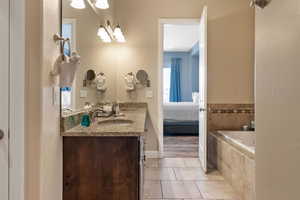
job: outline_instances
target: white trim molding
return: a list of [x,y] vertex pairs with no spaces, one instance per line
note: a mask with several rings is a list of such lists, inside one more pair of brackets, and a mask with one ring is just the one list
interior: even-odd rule
[[163,158],[163,155],[158,151],[146,151],[145,154],[146,158]]
[[181,25],[190,24],[188,25],[195,24],[200,24],[200,18],[160,18],[158,21],[158,43],[159,41],[158,48],[158,62],[157,75],[158,79],[157,100],[158,104],[157,108],[158,118],[157,128],[158,132],[159,150],[159,154],[162,158],[164,153],[163,148],[164,144],[163,137],[163,117],[164,119],[163,112],[163,82],[162,78],[163,70],[163,55],[164,49],[163,51],[164,33],[164,25],[167,24],[183,24]]
[[9,183],[9,193],[10,197],[9,200],[25,200],[25,127],[25,58],[25,10],[25,0],[10,0],[10,90],[10,142],[10,165],[9,174],[10,178]]

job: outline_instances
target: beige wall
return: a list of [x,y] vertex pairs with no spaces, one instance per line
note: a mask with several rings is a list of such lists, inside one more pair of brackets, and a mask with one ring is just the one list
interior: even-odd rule
[[53,34],[59,32],[59,0],[46,1],[34,0],[28,0],[26,6],[26,106],[26,178],[26,200],[42,200],[52,199],[60,200],[62,196],[62,151],[61,138],[59,135],[59,106],[53,106],[52,101],[52,91],[51,80],[49,74],[56,57],[58,56],[58,47],[53,41]]
[[[191,0],[187,1],[177,0],[166,0],[162,1],[158,0],[114,0],[114,21],[122,26],[127,40],[127,44],[102,44],[96,36],[96,31],[99,24],[98,20],[92,20],[92,14],[88,10],[82,11],[66,9],[63,16],[84,18],[79,20],[77,28],[79,40],[77,44],[77,49],[82,57],[82,67],[78,72],[77,86],[82,85],[83,72],[87,70],[87,66],[96,66],[97,72],[101,71],[105,73],[108,79],[108,89],[105,95],[101,96],[100,100],[139,101],[144,101],[149,103],[150,124],[150,128],[155,132],[149,132],[151,142],[147,144],[147,150],[157,150],[158,116],[157,110],[158,104],[157,100],[158,78],[158,20],[161,18],[200,18],[203,6],[208,5],[209,20],[208,29],[208,51],[209,56],[208,77],[208,103],[254,103],[254,97],[254,10],[250,8],[248,1],[234,0],[224,0],[226,1],[212,0],[207,1],[201,0]],[[141,68],[146,70],[149,73],[152,85],[150,89],[152,90],[154,95],[152,99],[145,98],[145,89],[139,89],[135,92],[131,94],[127,93],[124,88],[124,84],[123,75],[129,72],[135,72]],[[76,107],[83,105],[84,101],[92,99],[95,92],[92,92],[90,98],[84,99],[80,99]],[[77,100],[79,93],[77,89]],[[86,22],[82,24],[81,20]]]
[[300,41],[299,37],[300,29],[299,23],[300,13],[300,5],[299,0],[273,0],[269,6],[262,11],[257,9],[256,14],[256,127],[257,133],[256,156],[256,182],[257,200],[299,199],[300,161],[299,153],[300,151],[299,116],[300,108],[299,104],[300,100],[300,86],[299,82],[300,66],[299,54],[300,50]]

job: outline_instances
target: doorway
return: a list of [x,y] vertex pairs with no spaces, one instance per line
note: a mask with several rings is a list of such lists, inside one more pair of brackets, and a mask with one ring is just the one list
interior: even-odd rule
[[[207,115],[206,111],[207,101],[207,92],[206,88],[207,72],[207,8],[205,7],[200,19],[161,19],[159,22],[159,74],[158,96],[159,130],[160,134],[159,141],[160,155],[163,157],[198,157],[205,172],[207,171],[206,160],[207,162],[206,139],[206,121]],[[187,62],[185,57],[189,58]],[[186,63],[194,63],[190,65]]]
[[162,76],[163,90],[163,123],[164,157],[198,157],[198,139],[199,131],[198,100],[197,98],[199,94],[199,38],[200,32],[199,23],[184,24],[163,24],[163,31],[164,36],[163,43],[163,72]]
[[1,0],[0,5],[0,23],[1,27],[0,32],[0,42],[1,46],[0,51],[0,91],[1,95],[0,102],[0,153],[0,188],[1,200],[8,200],[9,196],[9,142],[8,138],[9,122],[9,58],[9,47],[10,43],[9,36],[10,32],[9,31],[10,24],[9,17],[10,13],[9,12],[9,0]]

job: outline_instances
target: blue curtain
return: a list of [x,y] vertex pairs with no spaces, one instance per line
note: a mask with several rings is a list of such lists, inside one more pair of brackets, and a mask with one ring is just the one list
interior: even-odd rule
[[171,61],[171,78],[170,93],[170,97],[169,101],[172,102],[181,102],[181,71],[182,59],[180,58],[172,58]]

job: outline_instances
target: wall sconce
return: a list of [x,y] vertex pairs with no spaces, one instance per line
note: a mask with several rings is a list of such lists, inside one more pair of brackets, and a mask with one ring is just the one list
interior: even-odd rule
[[[85,1],[83,0],[71,0],[70,5],[72,7],[76,9],[82,9],[86,8]],[[95,0],[97,1],[93,1],[94,6],[100,9],[108,9],[109,7],[109,5],[108,0]]]
[[126,41],[120,26],[121,25],[117,25],[114,30],[113,30],[111,26],[110,21],[107,21],[106,26],[101,25],[99,29],[98,30],[98,36],[100,37],[103,42],[108,43],[112,42],[112,40],[114,40],[120,43],[125,43]]
[[263,9],[269,4],[271,0],[251,0],[250,5],[251,7],[255,7],[256,6],[262,9]]
[[102,24],[98,30],[98,33],[97,34],[104,43],[111,43],[112,41],[112,40],[106,28],[105,28]]
[[126,42],[125,38],[121,29],[120,25],[117,25],[115,29],[114,30],[114,34],[113,32],[115,39],[118,41],[116,42],[124,43]]
[[86,6],[84,0],[71,0],[70,6],[76,9],[84,9]]
[[108,9],[109,7],[109,5],[108,0],[96,0],[95,6],[100,9]]

